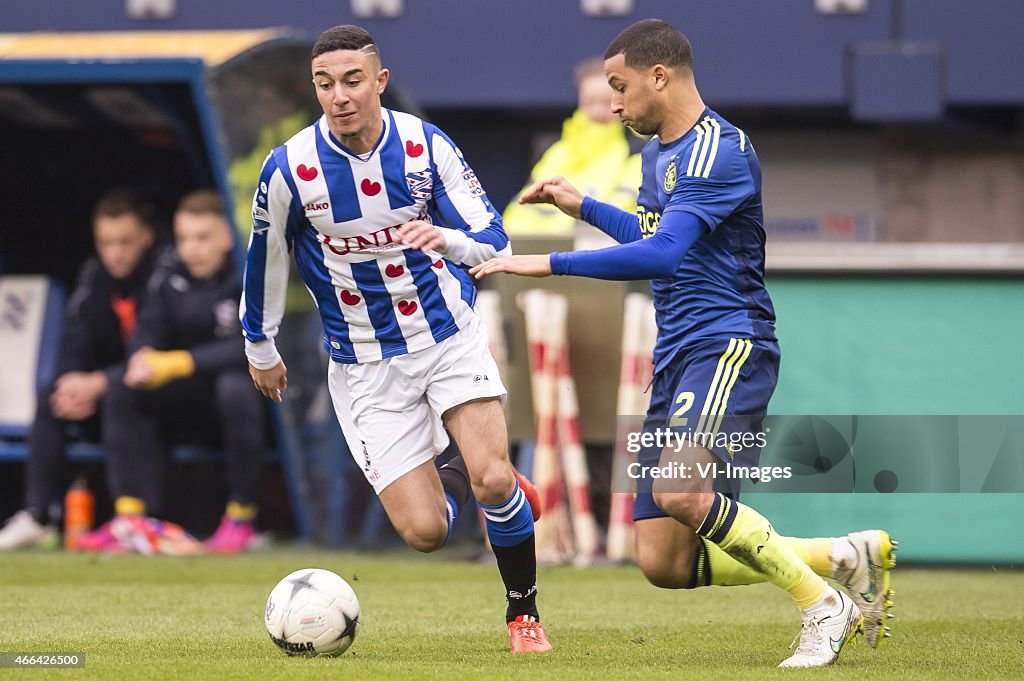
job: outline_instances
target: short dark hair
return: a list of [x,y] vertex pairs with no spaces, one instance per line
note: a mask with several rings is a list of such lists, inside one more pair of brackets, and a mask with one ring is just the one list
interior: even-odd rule
[[142,199],[134,192],[125,188],[116,188],[106,192],[97,202],[92,213],[93,223],[101,217],[116,218],[128,215],[133,215],[144,225],[148,227],[152,226],[154,215],[153,207]]
[[328,29],[321,33],[312,49],[311,60],[315,59],[322,54],[338,50],[361,50],[368,47],[372,47],[379,57],[380,53],[372,36],[364,28],[354,25],[340,25]]
[[210,214],[225,218],[224,204],[221,195],[213,189],[198,189],[187,194],[179,200],[175,213],[187,213],[201,215]]
[[685,35],[666,22],[654,18],[636,22],[624,30],[614,39],[603,55],[606,60],[620,54],[624,54],[626,66],[635,69],[646,69],[658,64],[673,68],[685,67],[691,70],[693,66],[692,47]]

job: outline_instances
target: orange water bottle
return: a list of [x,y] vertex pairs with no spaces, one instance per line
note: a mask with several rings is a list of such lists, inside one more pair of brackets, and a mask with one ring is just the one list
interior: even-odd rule
[[64,537],[65,549],[69,551],[78,551],[78,538],[91,531],[94,520],[94,496],[87,486],[85,479],[80,476],[72,483],[65,496]]

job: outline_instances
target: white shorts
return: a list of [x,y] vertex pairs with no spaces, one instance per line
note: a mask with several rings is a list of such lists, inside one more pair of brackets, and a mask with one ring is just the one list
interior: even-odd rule
[[352,455],[377,494],[403,475],[443,452],[450,442],[440,418],[448,409],[473,400],[494,397],[505,399],[506,391],[489,348],[485,327],[474,317],[472,324],[436,345],[411,353],[369,363],[355,364],[329,362],[328,385],[336,413]]

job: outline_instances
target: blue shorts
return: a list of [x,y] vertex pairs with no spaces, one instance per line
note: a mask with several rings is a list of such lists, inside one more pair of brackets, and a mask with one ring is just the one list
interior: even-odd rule
[[[703,341],[679,353],[668,366],[654,377],[651,400],[644,426],[645,432],[670,431],[678,444],[680,438],[686,438],[712,452],[716,459],[732,468],[757,466],[763,440],[761,425],[777,382],[780,357],[778,342],[734,338]],[[666,469],[662,457],[663,447],[653,443],[638,452],[639,473],[633,516],[634,520],[668,516],[655,504],[651,491],[653,479],[649,474],[651,468],[660,467],[671,472],[679,470],[685,462],[678,461],[675,469]],[[735,499],[739,495],[740,476],[727,475],[726,467],[720,464],[713,488]],[[690,467],[691,475],[697,474],[697,467]]]

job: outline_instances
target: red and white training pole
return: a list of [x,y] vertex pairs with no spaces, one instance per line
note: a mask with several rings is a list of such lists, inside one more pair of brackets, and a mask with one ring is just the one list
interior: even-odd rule
[[550,294],[549,299],[549,325],[548,350],[555,360],[557,394],[556,411],[558,440],[567,491],[576,552],[574,563],[578,565],[588,565],[596,559],[600,546],[599,529],[592,509],[590,484],[585,450],[581,439],[578,420],[579,406],[575,382],[570,372],[568,349],[568,300],[564,295]]
[[638,293],[630,293],[625,296],[619,387],[616,410],[617,417],[616,438],[612,464],[610,508],[606,551],[609,559],[615,561],[635,561],[635,543],[632,517],[634,496],[635,484],[627,475],[627,468],[636,458],[626,450],[626,434],[641,430],[649,399],[644,391],[650,380],[653,369],[652,358],[656,327],[652,302],[648,296]]
[[543,290],[533,289],[521,293],[518,298],[519,305],[524,312],[530,362],[531,388],[537,434],[535,448],[532,480],[541,498],[543,514],[535,529],[537,557],[543,563],[564,563],[573,557],[573,541],[563,488],[563,479],[559,464],[558,450],[556,392],[556,358],[548,348],[549,324],[549,293]]

